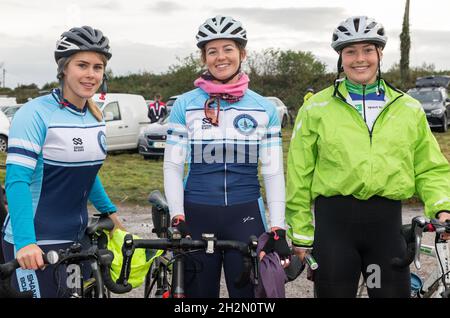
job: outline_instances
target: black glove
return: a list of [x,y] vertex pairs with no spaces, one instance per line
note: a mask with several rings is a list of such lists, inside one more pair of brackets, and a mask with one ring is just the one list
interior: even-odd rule
[[279,229],[269,233],[270,238],[269,239],[264,246],[262,250],[266,253],[275,252],[278,254],[281,260],[290,258],[291,253],[291,249],[290,249],[286,240],[286,231],[281,229]]
[[191,234],[186,222],[182,218],[176,217],[172,219],[172,221],[171,226],[177,229],[181,234],[183,238],[187,236],[190,236]]

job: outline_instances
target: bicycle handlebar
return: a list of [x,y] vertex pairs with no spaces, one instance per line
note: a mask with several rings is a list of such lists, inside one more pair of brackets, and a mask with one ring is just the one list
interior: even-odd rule
[[[172,228],[170,232],[172,233],[171,238],[151,239],[142,239],[134,240],[131,235],[125,237],[123,246],[132,252],[128,253],[124,252],[130,260],[124,260],[121,273],[126,274],[122,277],[122,282],[126,282],[128,278],[126,275],[129,271],[126,267],[130,262],[135,248],[144,248],[179,251],[205,250],[208,253],[213,253],[215,249],[224,250],[233,249],[239,251],[243,257],[243,270],[235,282],[236,287],[244,287],[250,280],[250,275],[253,267],[255,284],[258,284],[259,276],[257,254],[256,255],[257,240],[256,236],[251,236],[248,244],[240,241],[224,240],[217,240],[213,234],[203,234],[203,240],[193,240],[189,238],[181,238],[177,230]],[[120,285],[120,281],[116,282]]]
[[407,247],[407,252],[405,257],[401,258],[397,257],[391,260],[391,264],[395,267],[405,267],[410,265],[414,261],[416,268],[419,269],[421,268],[420,261],[420,249],[422,236],[423,232],[436,232],[436,236],[442,233],[450,233],[450,223],[448,220],[444,225],[436,219],[427,220],[424,216],[413,217],[411,224],[403,225],[402,230],[402,235],[406,241]]
[[114,256],[112,252],[108,250],[99,250],[98,256],[99,264],[100,262],[101,275],[103,279],[103,282],[107,289],[116,294],[122,294],[131,291],[132,285],[127,283],[123,284],[117,283],[113,281],[110,270],[111,266]]
[[[14,273],[17,269],[21,267],[17,259],[14,259],[4,264],[0,264],[0,298],[33,298],[33,293],[30,291],[26,291],[20,292],[11,287],[11,280]],[[49,251],[49,252],[43,255],[44,265],[50,265],[55,264],[59,261],[59,256],[57,252],[53,251]]]
[[[78,263],[83,261],[92,260],[98,261],[100,268],[100,272],[103,283],[111,292],[118,294],[126,293],[132,290],[132,285],[128,284],[124,285],[115,283],[111,277],[110,268],[114,256],[111,251],[103,249],[90,249],[86,251],[80,251],[73,247],[65,250],[51,251],[43,255],[45,265],[55,265],[63,263]],[[0,298],[32,298],[33,295],[31,291],[19,292],[12,288],[11,287],[11,278],[14,271],[20,267],[20,266],[16,258],[8,263],[0,265]],[[99,288],[103,288],[101,285]]]

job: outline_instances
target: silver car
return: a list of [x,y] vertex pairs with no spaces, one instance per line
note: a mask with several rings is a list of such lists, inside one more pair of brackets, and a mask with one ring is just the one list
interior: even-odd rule
[[139,137],[138,144],[138,150],[141,155],[143,155],[144,159],[148,159],[156,157],[163,157],[166,143],[169,116],[166,116],[165,118],[157,122],[150,124],[141,130]]
[[287,106],[278,98],[273,96],[266,97],[266,99],[267,99],[273,103],[276,107],[279,120],[282,128],[286,127],[288,123],[288,120],[289,116]]

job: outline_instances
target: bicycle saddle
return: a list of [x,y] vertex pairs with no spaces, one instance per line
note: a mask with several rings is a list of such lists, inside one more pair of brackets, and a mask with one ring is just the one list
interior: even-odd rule
[[88,225],[86,229],[86,233],[89,235],[93,235],[94,233],[103,231],[104,230],[110,231],[114,228],[114,224],[112,220],[108,217],[91,217],[90,219],[89,217]]

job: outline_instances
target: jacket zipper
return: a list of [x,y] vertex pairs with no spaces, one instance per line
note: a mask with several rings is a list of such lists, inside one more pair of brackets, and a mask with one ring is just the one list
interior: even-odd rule
[[[387,104],[386,105],[378,115],[375,120],[372,126],[372,129],[369,129],[369,128],[365,120],[366,119],[362,119],[367,128],[369,134],[370,144],[372,147],[372,137],[374,128],[376,123],[378,119],[386,109],[398,99],[404,95],[402,94],[398,96],[393,100]],[[343,97],[339,91],[338,93],[339,99],[347,105],[351,107],[353,110],[358,112],[353,105],[349,104]],[[365,104],[364,87],[363,88],[363,106],[365,109]],[[365,115],[365,111],[364,109],[364,113]]]

